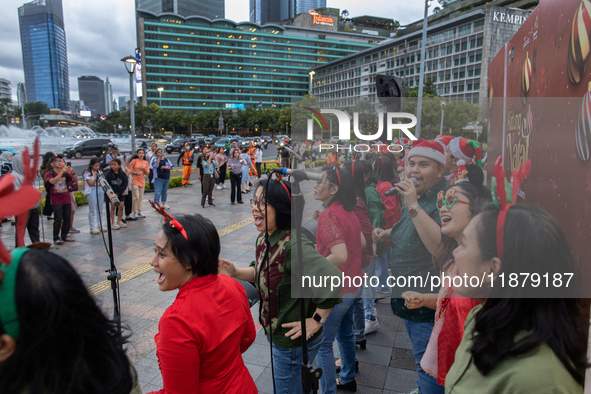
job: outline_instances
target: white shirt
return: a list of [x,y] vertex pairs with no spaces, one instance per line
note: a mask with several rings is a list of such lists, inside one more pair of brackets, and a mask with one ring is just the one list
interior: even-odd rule
[[256,149],[254,153],[255,163],[260,163],[262,162],[262,158],[263,154],[261,149]]

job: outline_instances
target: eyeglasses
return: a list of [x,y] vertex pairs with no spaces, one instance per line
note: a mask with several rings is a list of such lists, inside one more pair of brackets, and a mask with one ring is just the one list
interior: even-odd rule
[[457,202],[469,205],[473,205],[469,202],[464,201],[457,199],[459,198],[455,195],[455,191],[452,191],[446,196],[443,195],[444,191],[440,191],[438,194],[437,201],[437,206],[438,210],[441,210],[444,206],[449,209],[451,209],[455,204]]
[[322,181],[318,181],[314,184],[319,187],[324,184],[328,184],[330,186],[336,186],[332,183],[328,182],[326,180]]
[[254,208],[255,206],[261,211],[266,209],[266,205],[267,205],[266,201],[260,200],[250,199],[250,204],[251,208]]

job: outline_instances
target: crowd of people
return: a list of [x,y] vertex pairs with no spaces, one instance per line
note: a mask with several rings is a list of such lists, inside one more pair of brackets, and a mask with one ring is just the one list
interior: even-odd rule
[[[552,217],[538,207],[515,203],[518,187],[527,174],[528,166],[516,172],[508,184],[499,161],[495,171],[497,189],[486,188],[480,144],[465,138],[440,137],[432,141],[421,140],[395,154],[379,147],[354,160],[342,160],[334,151],[314,187],[314,199],[323,204],[311,217],[319,222],[313,239],[304,239],[297,249],[291,222],[303,214],[292,210],[292,184],[281,177],[266,177],[249,189],[247,177],[259,173],[256,154],[233,147],[228,154],[204,148],[198,165],[202,188],[201,206],[213,205],[212,190],[224,165],[230,172],[231,202],[242,203],[242,194],[252,192],[250,208],[258,233],[254,262],[247,268],[238,268],[233,262],[220,258],[221,243],[214,223],[198,214],[173,216],[166,211],[168,181],[172,164],[155,145],[147,155],[141,148],[128,165],[113,146],[107,164],[93,158],[83,175],[86,195],[96,194],[89,216],[91,229],[102,231],[96,220],[102,196],[97,186],[102,164],[109,166],[104,176],[121,201],[131,200],[130,214],[141,217],[140,180],[148,173],[154,184],[154,208],[164,219],[155,241],[155,254],[152,262],[160,291],[178,291],[175,301],[162,315],[155,340],[163,383],[162,394],[176,392],[254,393],[258,391],[240,355],[251,346],[256,335],[243,285],[235,279],[253,283],[260,297],[260,321],[272,349],[273,393],[302,393],[302,340],[309,356],[323,371],[320,381],[323,393],[331,394],[340,389],[356,392],[357,352],[366,349],[366,336],[380,329],[375,300],[390,297],[392,313],[404,320],[416,365],[418,393],[502,393],[539,392],[582,393],[587,360],[588,304],[581,299],[553,297],[554,292],[525,285],[504,293],[497,281],[500,276],[537,269],[541,272],[576,272],[575,261],[563,231]],[[138,393],[137,374],[121,348],[124,339],[116,334],[114,324],[103,316],[68,262],[48,251],[20,247],[3,261],[0,292],[0,392],[91,392]],[[42,167],[54,220],[54,242],[70,242],[71,186],[78,177],[59,155],[45,155]],[[300,249],[304,273],[312,278],[377,276],[377,286],[347,281],[336,287],[313,287],[304,301],[305,333],[300,323],[300,301],[291,294]],[[483,276],[482,286],[445,282],[432,294],[410,285],[391,287],[389,276],[426,278],[443,274],[453,277]],[[12,173],[27,172],[18,154],[12,160]],[[114,226],[123,227],[123,203],[111,219]],[[77,342],[74,349],[55,348],[74,337]],[[341,359],[335,363],[333,344],[336,339]]]

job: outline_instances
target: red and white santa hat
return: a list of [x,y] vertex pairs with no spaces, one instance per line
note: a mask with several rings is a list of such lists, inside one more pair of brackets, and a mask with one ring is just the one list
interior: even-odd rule
[[444,148],[448,146],[450,143],[450,141],[456,138],[450,135],[440,135],[436,137],[434,141],[438,142],[444,146]]
[[408,155],[408,158],[415,156],[420,156],[429,158],[445,166],[446,162],[443,146],[439,143],[434,141],[427,141],[423,140],[418,144],[411,149]]
[[465,163],[469,163],[474,160],[475,164],[482,168],[482,162],[481,164],[482,154],[482,149],[479,143],[476,141],[460,137],[452,139],[449,145],[453,157],[457,158],[464,161]]

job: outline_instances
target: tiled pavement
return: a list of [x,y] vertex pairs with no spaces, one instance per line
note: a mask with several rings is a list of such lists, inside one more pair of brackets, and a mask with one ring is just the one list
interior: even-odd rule
[[[130,336],[126,351],[137,369],[143,392],[162,389],[162,381],[156,356],[154,337],[158,330],[158,321],[165,310],[175,299],[176,291],[159,292],[156,282],[156,276],[151,270],[120,284],[122,320],[126,333]],[[361,369],[357,375],[358,393],[377,394],[407,393],[416,387],[416,372],[409,339],[402,321],[391,313],[388,300],[382,300],[377,305],[380,327],[378,331],[367,336],[367,350],[358,350],[357,354]],[[248,224],[228,233],[228,227],[251,217],[248,201],[253,193],[243,195],[244,205],[230,205],[229,189],[221,190],[214,189],[215,207],[200,208],[200,182],[194,178],[192,187],[169,189],[168,202],[172,207],[170,213],[199,213],[212,220],[218,230],[223,230],[221,257],[235,262],[238,267],[247,267],[254,257],[255,241],[258,234],[253,224]],[[154,194],[146,193],[143,208],[148,218],[129,222],[127,228],[113,231],[113,240],[116,266],[120,273],[139,268],[153,257],[153,245],[161,220],[148,205],[147,201]],[[75,267],[89,287],[104,281],[109,262],[101,236],[89,234],[87,205],[77,208],[74,224],[82,233],[73,235],[77,242],[54,248],[55,252],[67,258]],[[243,356],[246,365],[255,381],[260,393],[272,392],[269,345],[260,328],[256,341]],[[310,196],[313,182],[303,182],[302,187],[307,196],[304,218],[311,218],[311,213],[321,205]],[[113,297],[110,289],[96,295],[95,299],[108,316],[113,313]],[[5,223],[0,230],[3,241],[7,246],[13,246],[14,228]],[[44,221],[45,240],[51,240],[52,222]],[[254,321],[258,324],[258,305],[252,311]],[[337,346],[334,354],[338,356]]]

